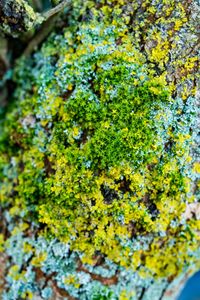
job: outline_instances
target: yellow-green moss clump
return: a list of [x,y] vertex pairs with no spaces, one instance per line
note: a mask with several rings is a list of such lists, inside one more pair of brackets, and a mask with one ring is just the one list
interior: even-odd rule
[[[195,67],[196,59],[187,57],[187,65],[188,73],[173,81],[172,67],[180,68],[181,60],[169,60],[173,55],[177,40],[176,33],[187,21],[184,5],[176,1],[160,1],[151,6],[148,1],[143,1],[139,4],[121,0],[105,2],[86,1],[81,11],[81,3],[75,2],[68,25],[61,34],[53,34],[40,51],[27,61],[20,61],[16,71],[16,101],[7,113],[2,129],[0,148],[0,173],[1,183],[0,198],[2,205],[8,208],[12,217],[46,224],[44,234],[51,238],[55,237],[69,245],[71,250],[78,251],[83,264],[95,265],[97,256],[105,257],[119,266],[138,272],[140,276],[166,278],[175,276],[189,264],[196,260],[194,254],[198,247],[200,224],[198,220],[188,219],[184,214],[188,203],[194,202],[191,148],[193,143],[194,99],[188,96],[194,94],[194,86],[189,84],[193,80],[190,70]],[[156,16],[157,27],[151,24]],[[133,299],[129,296],[116,299]],[[180,50],[178,41],[176,52]],[[141,15],[141,21],[137,14]]]

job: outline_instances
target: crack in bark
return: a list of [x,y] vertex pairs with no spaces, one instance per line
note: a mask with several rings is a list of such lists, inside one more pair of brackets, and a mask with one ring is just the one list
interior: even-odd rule
[[40,279],[44,279],[44,283],[42,287],[42,288],[46,287],[48,283],[50,283],[54,292],[54,294],[63,297],[67,297],[67,299],[72,300],[78,300],[78,299],[70,295],[65,289],[58,287],[56,280],[52,277],[56,275],[56,272],[53,273],[48,275],[43,272],[40,268],[35,268],[34,270],[36,274],[36,280],[39,281]]
[[102,277],[102,276],[91,272],[87,269],[84,266],[80,260],[79,259],[77,270],[78,271],[80,272],[81,271],[87,274],[89,274],[92,279],[100,282],[104,285],[108,286],[112,285],[116,285],[118,282],[118,280],[117,273],[111,277]]

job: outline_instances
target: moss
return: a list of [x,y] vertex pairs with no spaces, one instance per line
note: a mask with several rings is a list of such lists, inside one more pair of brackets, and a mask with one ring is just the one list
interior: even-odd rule
[[[184,92],[182,88],[189,80],[191,84],[194,79],[190,73],[196,63],[196,58],[188,59],[182,77],[172,83],[171,65],[179,68],[186,58],[169,61],[172,45],[176,45],[176,32],[184,28],[185,20],[184,6],[180,3],[172,16],[168,1],[160,1],[161,9],[157,8],[156,4],[150,7],[147,1],[143,1],[140,8],[135,2],[131,11],[129,1],[110,1],[110,3],[87,1],[80,11],[81,2],[75,1],[68,25],[60,35],[54,33],[33,57],[18,63],[15,72],[17,87],[15,94],[17,101],[10,108],[2,125],[2,132],[0,146],[0,174],[1,182],[0,199],[2,206],[6,207],[12,217],[45,225],[45,230],[39,232],[48,239],[56,238],[68,245],[73,253],[78,253],[82,264],[95,269],[96,259],[98,255],[108,260],[120,268],[137,273],[141,277],[158,279],[175,277],[189,265],[197,261],[195,254],[199,246],[198,221],[184,218],[184,212],[193,195],[194,174],[200,167],[191,160],[191,151],[194,135],[195,112],[193,95],[194,91],[191,86]],[[34,254],[31,264],[36,267],[46,266],[48,259],[48,251]],[[74,277],[75,272],[72,277],[65,279],[65,284],[76,294],[79,289],[78,279]],[[112,299],[112,290],[106,288],[99,297],[94,292],[90,299]],[[156,17],[156,24],[163,24],[166,29],[165,34],[149,23],[149,18]],[[131,299],[132,295],[121,286],[120,291],[120,299]],[[169,45],[168,39],[171,21],[174,25],[174,35]],[[162,14],[168,7],[170,17],[163,20]],[[131,16],[139,10],[142,20]],[[26,251],[31,252],[33,248],[25,246]],[[183,19],[177,20],[181,14]]]

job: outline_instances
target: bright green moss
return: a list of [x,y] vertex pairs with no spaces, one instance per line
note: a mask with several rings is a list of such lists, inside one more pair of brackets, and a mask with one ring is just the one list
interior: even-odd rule
[[[147,58],[148,51],[141,53],[138,46],[140,41],[129,22],[129,16],[122,12],[124,1],[111,2],[110,5],[102,5],[99,13],[93,2],[89,3],[93,16],[77,25],[75,21],[76,15],[70,19],[68,28],[60,35],[53,35],[33,58],[26,62],[20,61],[16,71],[16,81],[18,85],[16,93],[17,101],[10,110],[2,127],[3,132],[0,145],[0,174],[1,182],[0,199],[4,206],[8,206],[12,215],[45,224],[46,234],[69,244],[71,249],[81,252],[83,263],[95,264],[95,256],[99,254],[124,267],[139,271],[142,276],[166,277],[177,274],[188,264],[194,261],[192,254],[198,246],[199,237],[191,220],[187,222],[183,216],[187,203],[191,201],[192,193],[190,151],[192,136],[193,99],[189,98],[184,102],[178,97],[173,99],[174,85],[167,83],[167,74],[162,70],[167,62],[168,44],[164,41],[154,48]],[[178,30],[180,24],[176,22],[175,29]],[[141,32],[137,24],[136,31]],[[150,13],[155,13],[151,8]]]

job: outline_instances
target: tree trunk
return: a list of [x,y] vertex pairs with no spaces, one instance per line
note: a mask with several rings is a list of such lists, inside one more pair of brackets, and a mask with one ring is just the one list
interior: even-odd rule
[[131,1],[126,0],[112,1],[51,1],[55,6],[49,4],[48,11],[43,11],[43,1],[0,0],[0,224],[0,297],[4,300],[30,299],[106,300],[176,300],[189,277],[199,269],[200,219],[198,177],[200,166],[196,122],[198,117],[199,97],[197,82],[199,41],[196,25],[199,20],[198,14],[199,6],[197,1],[161,0],[151,2],[147,0]]

